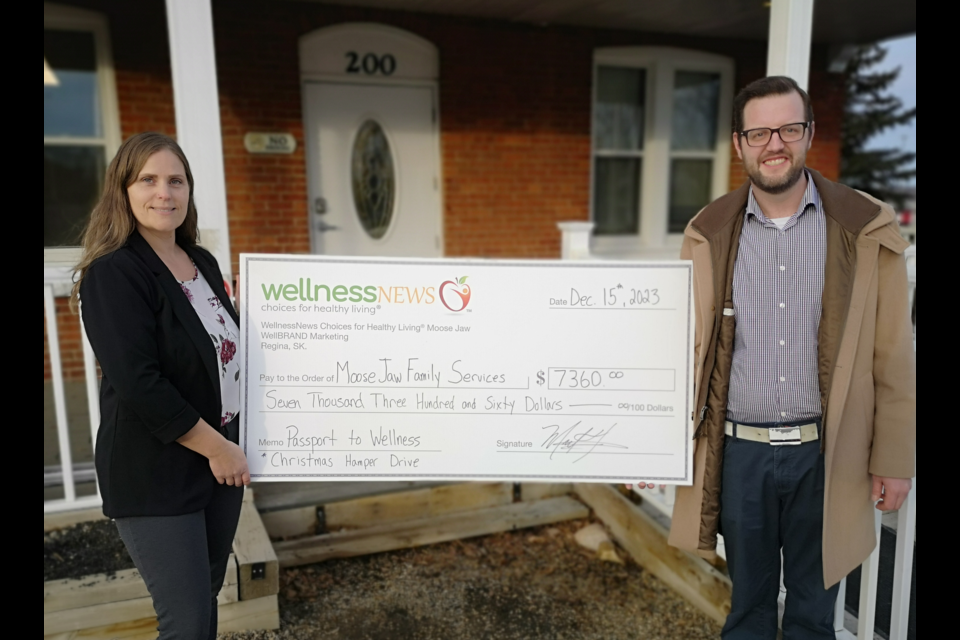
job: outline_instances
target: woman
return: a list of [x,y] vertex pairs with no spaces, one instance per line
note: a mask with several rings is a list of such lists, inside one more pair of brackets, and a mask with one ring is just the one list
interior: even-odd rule
[[212,255],[196,244],[198,219],[193,197],[193,178],[182,150],[170,137],[155,133],[141,133],[125,141],[107,170],[103,193],[86,228],[74,297],[78,296],[85,329],[101,366],[100,421],[96,446],[96,467],[105,515],[115,520],[122,539],[150,591],[158,618],[160,638],[215,638],[217,626],[217,595],[222,585],[242,502],[243,485],[250,483],[246,459],[238,445],[239,359],[236,354],[239,319],[224,290],[220,269]]

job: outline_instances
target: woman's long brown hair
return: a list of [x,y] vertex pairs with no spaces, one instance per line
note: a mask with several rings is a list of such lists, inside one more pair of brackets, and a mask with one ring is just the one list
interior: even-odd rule
[[197,244],[198,230],[198,217],[194,199],[194,182],[188,161],[176,141],[165,135],[153,132],[144,132],[131,137],[123,143],[107,169],[102,195],[93,210],[83,235],[81,260],[75,268],[75,283],[72,289],[70,305],[76,311],[80,286],[91,264],[97,259],[122,247],[136,228],[136,221],[129,202],[127,188],[134,182],[149,158],[154,154],[165,149],[175,154],[183,164],[190,192],[185,220],[176,230],[176,242],[182,246],[193,246]]

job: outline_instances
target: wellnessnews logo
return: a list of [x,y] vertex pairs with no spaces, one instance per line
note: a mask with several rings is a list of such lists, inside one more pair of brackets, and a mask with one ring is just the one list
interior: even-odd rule
[[462,277],[445,281],[441,284],[438,291],[438,295],[441,302],[447,309],[453,312],[465,311],[470,301],[471,293],[471,287],[466,284],[467,276]]
[[454,312],[460,312],[466,310],[470,302],[472,291],[470,285],[466,285],[467,275],[442,282],[439,287],[425,286],[333,285],[323,283],[317,284],[310,278],[301,278],[295,283],[262,283],[261,287],[265,301],[274,301],[336,303],[372,304],[409,305],[434,305],[438,299],[447,310]]

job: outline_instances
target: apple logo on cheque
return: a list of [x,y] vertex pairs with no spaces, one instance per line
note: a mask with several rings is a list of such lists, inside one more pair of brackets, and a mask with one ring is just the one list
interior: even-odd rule
[[470,286],[465,284],[467,276],[445,281],[440,285],[439,292],[439,298],[443,305],[450,311],[457,312],[465,310],[469,303],[471,294],[471,290]]

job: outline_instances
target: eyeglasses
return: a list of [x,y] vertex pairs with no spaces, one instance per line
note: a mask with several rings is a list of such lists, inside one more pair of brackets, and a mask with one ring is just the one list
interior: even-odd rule
[[809,122],[802,122],[784,125],[778,128],[758,128],[740,132],[740,136],[744,137],[748,145],[752,147],[761,147],[767,145],[772,138],[774,131],[778,134],[782,142],[787,143],[799,141],[804,137],[806,131],[810,124]]

